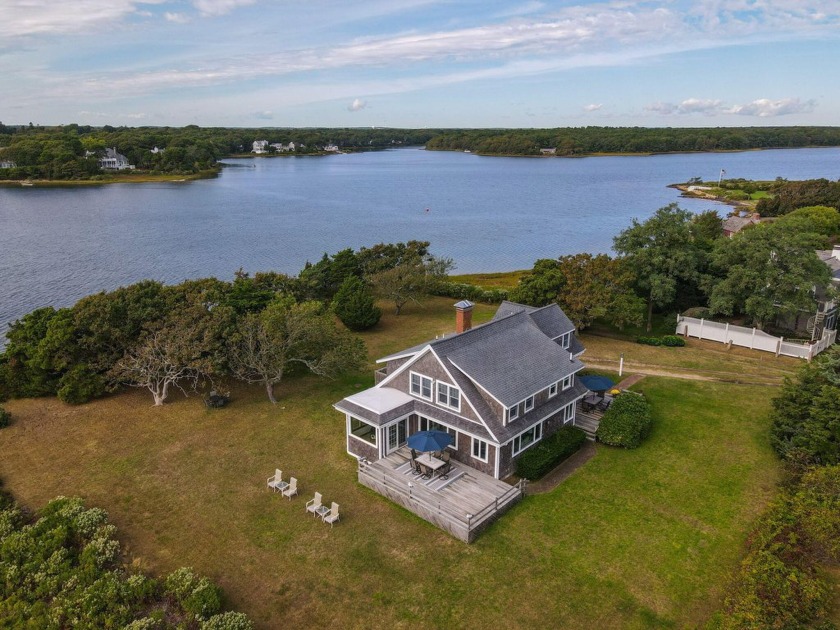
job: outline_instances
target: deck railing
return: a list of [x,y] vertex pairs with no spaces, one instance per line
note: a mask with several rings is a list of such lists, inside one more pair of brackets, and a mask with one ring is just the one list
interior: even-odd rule
[[474,514],[454,509],[443,502],[438,494],[421,484],[416,484],[411,480],[404,482],[395,478],[393,473],[382,469],[360,458],[358,470],[359,482],[406,508],[465,542],[472,542],[482,530],[523,496],[524,479],[519,482],[478,512]]

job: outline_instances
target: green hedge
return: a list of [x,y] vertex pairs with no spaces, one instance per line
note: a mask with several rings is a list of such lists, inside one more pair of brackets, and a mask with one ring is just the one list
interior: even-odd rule
[[637,337],[637,343],[645,345],[675,347],[681,347],[685,346],[685,341],[682,337],[675,335],[665,335],[661,337]]
[[596,435],[598,440],[609,445],[625,447],[629,449],[638,448],[649,432],[652,424],[652,419],[649,405],[643,396],[632,393],[624,393],[615,398],[601,420]]
[[430,291],[432,295],[462,299],[466,299],[478,302],[487,303],[500,303],[508,298],[508,291],[501,289],[486,290],[478,286],[465,283],[441,282],[435,285]]
[[586,439],[586,434],[579,428],[568,426],[561,428],[555,433],[529,449],[522,454],[517,461],[517,475],[530,480],[538,479],[574,453],[582,446]]

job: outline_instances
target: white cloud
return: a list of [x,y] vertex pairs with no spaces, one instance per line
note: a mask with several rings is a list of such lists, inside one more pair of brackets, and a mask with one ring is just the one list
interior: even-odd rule
[[189,16],[183,13],[171,12],[165,12],[164,17],[167,21],[175,23],[188,23],[190,20]]
[[347,106],[348,111],[352,112],[356,112],[361,110],[367,107],[367,102],[359,98],[355,98],[351,104]]
[[791,98],[776,100],[772,100],[764,98],[755,100],[749,103],[741,105],[736,105],[730,108],[729,112],[740,115],[763,117],[770,117],[810,112],[814,110],[816,103],[813,99],[802,102],[799,98]]
[[271,120],[275,117],[272,111],[263,111],[261,112],[255,112],[253,115],[255,118],[263,120]]
[[127,112],[113,113],[90,111],[86,110],[82,110],[77,113],[81,116],[100,118],[112,120],[114,119],[121,118],[133,120],[142,120],[148,118],[148,114],[144,113],[131,113]]
[[588,112],[592,112],[600,110],[603,106],[603,104],[599,103],[591,103],[593,104],[588,104],[583,107],[584,111]]
[[712,116],[723,114],[734,114],[761,117],[768,117],[811,112],[817,104],[814,100],[802,101],[798,98],[789,98],[777,100],[772,100],[764,98],[755,100],[747,104],[735,105],[727,105],[723,101],[715,99],[709,99],[689,98],[678,104],[658,102],[647,105],[644,109],[650,112],[666,115],[676,114],[680,115],[701,114]]
[[145,5],[159,4],[164,0],[75,0],[71,2],[52,0],[3,0],[0,4],[0,36],[13,37],[40,34],[73,33],[93,30],[110,23],[119,22],[129,16],[146,13],[139,8]]
[[192,5],[204,16],[218,16],[226,14],[242,6],[246,6],[254,4],[257,0],[193,0]]

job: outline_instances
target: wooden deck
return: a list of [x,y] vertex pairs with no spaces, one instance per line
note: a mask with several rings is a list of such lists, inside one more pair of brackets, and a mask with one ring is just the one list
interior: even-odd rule
[[513,505],[520,500],[523,494],[521,485],[512,486],[467,466],[453,459],[449,478],[424,480],[412,474],[408,448],[402,448],[387,457],[374,462],[359,460],[358,481],[465,542],[472,542],[481,531]]
[[587,437],[590,441],[595,441],[595,436],[604,412],[594,408],[590,408],[584,411],[583,404],[578,401],[575,417],[575,425],[586,433]]

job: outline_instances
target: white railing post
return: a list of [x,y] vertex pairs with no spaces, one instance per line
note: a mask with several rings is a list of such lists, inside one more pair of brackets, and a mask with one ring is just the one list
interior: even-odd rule
[[730,325],[728,321],[725,326],[724,335],[724,344],[729,343],[729,327]]
[[750,344],[750,349],[754,349],[754,343],[756,331],[756,327],[752,327],[752,332]]
[[781,353],[781,348],[784,337],[780,337],[777,344],[776,357],[778,357]]
[[703,332],[704,318],[701,318],[700,322],[700,326],[698,335],[698,339],[702,340],[703,339],[702,334]]

